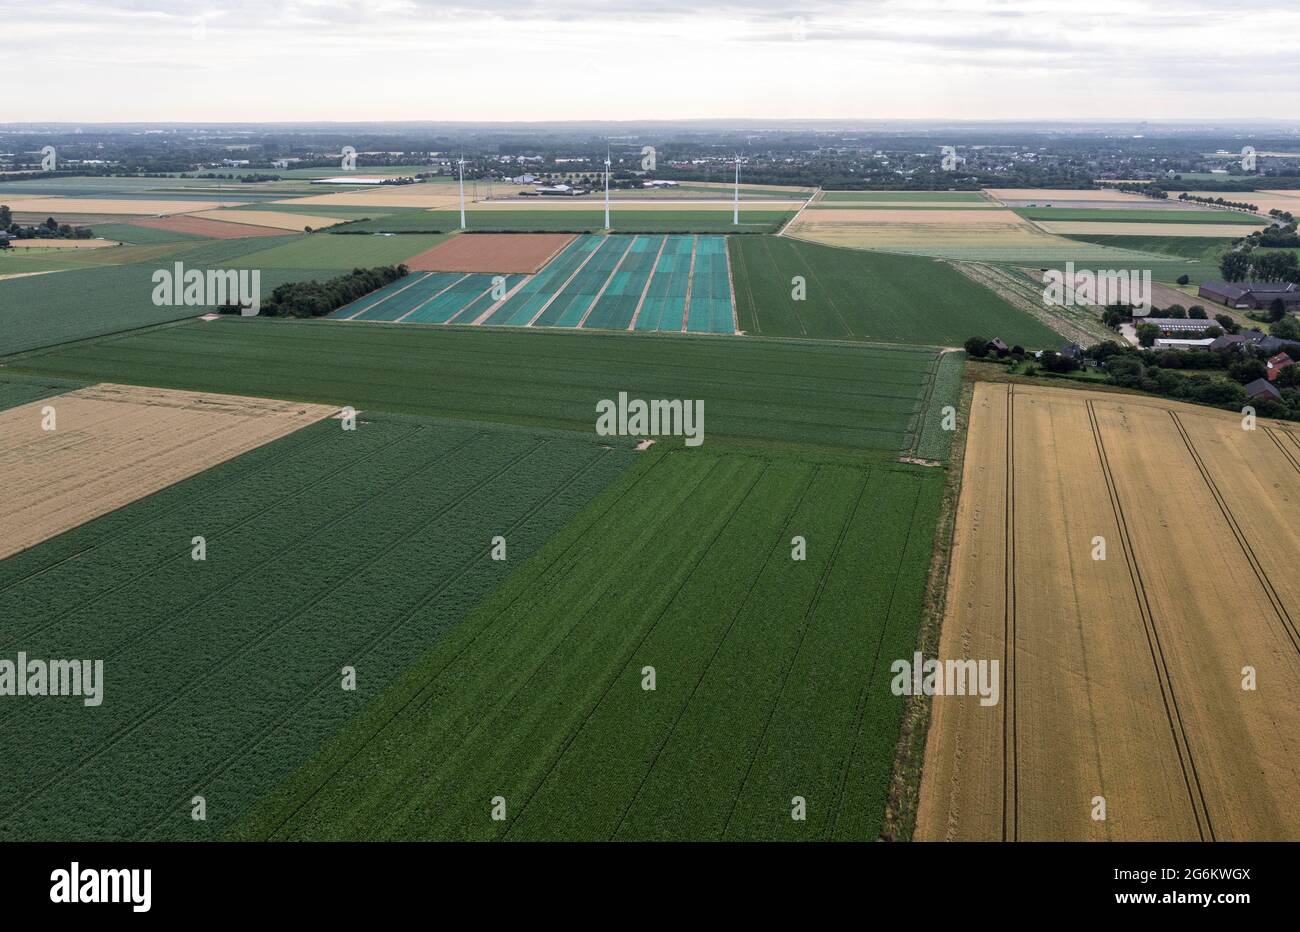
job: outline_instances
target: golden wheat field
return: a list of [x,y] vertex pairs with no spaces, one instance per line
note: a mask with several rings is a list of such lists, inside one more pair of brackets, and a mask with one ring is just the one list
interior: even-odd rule
[[918,839],[1023,840],[1251,840],[1300,838],[1300,776],[1291,764],[1300,752],[1300,586],[1293,570],[1300,558],[1300,442],[1293,426],[1262,421],[1247,431],[1239,414],[1131,395],[980,383],[974,395],[939,656],[999,660],[1002,690],[996,707],[955,696],[934,698],[916,832]]

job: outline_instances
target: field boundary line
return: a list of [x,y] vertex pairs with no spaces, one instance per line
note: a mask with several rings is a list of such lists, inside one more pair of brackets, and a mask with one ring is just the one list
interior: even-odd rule
[[780,705],[791,674],[800,654],[807,635],[815,622],[818,607],[841,548],[859,508],[872,474],[872,469],[868,466],[853,506],[845,518],[812,598],[804,615],[804,622],[797,642],[782,677],[781,685],[769,708],[764,727],[755,745],[739,788],[734,798],[720,838],[725,839],[737,807],[747,785],[754,765],[761,751],[776,711]]
[[634,330],[647,297],[652,283],[658,270],[658,266],[670,236],[663,235],[653,264],[633,314],[631,321],[626,329],[630,332]]
[[1002,673],[1003,697],[1003,796],[1002,841],[1019,840],[1018,807],[1018,727],[1015,696],[1016,678],[1015,662],[1016,658],[1015,499],[1014,463],[1014,384],[1009,384],[1006,393],[1005,490],[1004,513],[1004,661]]
[[[56,622],[77,611],[85,608],[105,597],[115,595],[123,589],[148,576],[167,564],[181,558],[186,554],[183,550],[180,554],[173,554],[151,565],[146,569],[116,586],[98,593],[48,618],[40,625],[23,636],[30,638],[42,633]],[[317,486],[322,479],[314,479],[280,497],[264,508],[235,523],[206,536],[215,540],[221,535],[244,526],[292,498]],[[408,437],[412,436],[423,428],[413,428],[410,432],[390,442],[343,465],[323,478],[328,479],[353,466],[366,460]],[[7,716],[0,721],[7,720]]]
[[[748,261],[745,256],[744,239],[735,241],[737,257],[742,273],[742,280],[745,282],[749,308],[753,318],[754,326],[754,335],[762,335],[757,306],[753,297],[751,280],[748,269]],[[732,241],[729,236],[729,253]]]
[[581,329],[602,297],[631,251],[636,240],[640,238],[640,234],[633,234],[616,264],[610,272],[575,327]]
[[693,288],[693,279],[697,254],[698,234],[691,234],[691,256],[688,268],[687,283],[681,327],[680,332],[688,332],[688,324]]
[[1270,439],[1296,472],[1300,473],[1300,464],[1293,453],[1287,449],[1285,444],[1277,438],[1273,429],[1266,425],[1263,429]]
[[363,313],[386,302],[411,287],[428,277],[431,273],[425,273],[418,273],[418,277],[411,276],[414,280],[368,305],[359,309],[352,314],[345,317],[334,319],[353,320]]
[[794,226],[803,212],[816,200],[820,198],[823,193],[821,186],[818,186],[803,203],[803,204],[788,221],[783,224],[776,234],[778,236],[785,236],[787,230]]
[[[267,629],[213,666],[162,702],[143,710],[132,720],[115,732],[108,741],[74,766],[63,769],[59,775],[28,796],[17,806],[0,818],[0,823],[10,820],[47,792],[84,768],[183,697],[193,692],[195,687],[203,685],[219,673],[224,672],[231,662],[239,659],[282,630],[308,610],[318,604],[356,574],[356,570],[364,570],[378,562],[412,535],[405,534],[385,547],[346,576],[338,579],[272,627]],[[502,469],[486,478],[413,529],[412,533],[419,533],[477,491],[549,442],[541,439],[534,446],[506,464]]]
[[1099,462],[1119,531],[1121,544],[1140,615],[1142,619],[1166,714],[1200,838],[1204,842],[1207,831],[1211,840],[1215,840],[1212,822],[1192,753],[1190,743],[1177,701],[1155,618],[1146,591],[1115,481],[1109,463],[1093,398],[1088,398],[1085,403]]
[[594,249],[589,252],[583,260],[565,280],[561,286],[555,290],[547,300],[528,322],[521,325],[525,327],[532,327],[546,311],[567,288],[585,267],[590,262],[594,259],[596,255],[603,251],[611,240],[610,236],[606,235],[603,242]]
[[[528,687],[551,659],[569,639],[580,622],[597,610],[598,600],[568,627],[563,636],[557,640],[550,650],[534,665],[526,678],[501,702],[492,708],[488,715],[483,716],[476,721],[474,725],[456,745],[457,750],[472,738],[478,735],[488,726],[490,719],[500,713],[516,697]],[[698,489],[703,486],[705,482],[721,464],[721,459],[712,465],[690,488],[674,508],[673,513]],[[391,810],[377,826],[386,829],[392,823],[395,816],[395,810]],[[414,797],[409,791],[403,799],[403,811]],[[672,513],[664,515],[660,522],[656,523],[655,528],[662,527],[663,522],[668,520]],[[613,582],[603,588],[601,592],[601,598],[612,587]],[[518,819],[523,810],[519,810],[512,822]],[[425,779],[420,782],[421,789],[429,780]]]
[[1300,633],[1249,541],[1211,475],[1208,467],[1201,458],[1199,452],[1175,411],[1169,408],[1169,413],[1196,467],[1239,545],[1258,581],[1265,591],[1274,611],[1294,649],[1300,654]]
[[752,597],[756,583],[779,549],[810,489],[824,468],[821,464],[815,464],[803,488],[782,523],[780,532],[775,538],[772,546],[759,566],[757,571],[726,627],[718,638],[713,650],[700,673],[645,770],[636,791],[632,795],[609,837],[611,841],[616,838],[623,823],[641,795],[664,749],[668,746],[680,722],[689,710],[690,705],[739,618]]
[[[353,753],[327,775],[276,827],[267,837],[276,836],[343,770],[379,735],[383,732],[435,684],[445,671],[456,663],[530,591],[525,587],[483,625],[457,653],[450,658],[419,686],[406,701],[365,738]],[[592,526],[602,520],[629,495],[640,486],[647,476],[663,462],[662,458],[653,463],[611,502],[592,522]],[[536,574],[534,582],[568,557],[581,541],[580,536]],[[433,696],[428,696],[416,706],[416,711],[423,708]]]
[[528,806],[550,777],[578,735],[583,731],[646,641],[675,604],[681,593],[694,578],[710,553],[740,511],[758,484],[771,468],[771,462],[764,461],[762,467],[738,500],[693,564],[655,619],[648,625],[640,638],[609,678],[605,688],[579,724],[572,729],[544,774],[524,801],[510,825],[500,837],[504,838],[519,820]]
[[392,323],[403,323],[414,313],[450,290],[470,277],[470,273],[465,273],[459,278],[449,284],[444,288],[440,290],[433,295],[421,302],[399,317],[395,319]]
[[[374,647],[410,621],[460,579],[492,549],[490,545],[477,551],[461,564],[460,568],[443,582],[421,596],[414,606],[376,636],[357,653],[358,663],[367,658]],[[337,675],[332,672],[322,679],[321,684],[306,694],[302,701],[295,703],[290,711],[266,728],[236,753],[209,770],[200,781],[192,784],[193,791],[201,788],[227,771],[230,767],[273,733],[284,726],[296,716],[304,704],[337,681]],[[541,510],[609,455],[610,449],[598,449],[597,453],[584,463],[540,501],[514,521],[506,530],[507,535],[531,519]],[[148,826],[149,830],[164,823],[169,816],[165,816]]]

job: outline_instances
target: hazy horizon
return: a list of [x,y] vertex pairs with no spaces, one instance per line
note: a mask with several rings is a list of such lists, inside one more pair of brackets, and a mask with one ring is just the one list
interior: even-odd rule
[[0,106],[0,123],[95,123],[520,122],[719,120],[1162,122],[1246,121],[1295,119],[1300,7],[1278,0],[1238,8],[1194,0],[1174,10],[1151,0],[1094,3],[1086,12],[1058,2],[1002,3],[970,0],[777,4],[728,2],[701,7],[676,0],[590,3],[586,0],[485,0],[473,6],[405,0],[291,0],[271,6],[240,0],[109,0],[99,3],[53,0],[36,5],[0,0],[9,55],[41,63],[41,94],[8,98]]

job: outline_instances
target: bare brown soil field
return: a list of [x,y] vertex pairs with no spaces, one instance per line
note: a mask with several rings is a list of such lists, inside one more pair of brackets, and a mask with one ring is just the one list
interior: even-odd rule
[[574,239],[573,234],[461,234],[450,238],[406,260],[404,264],[414,271],[430,271],[533,274],[539,270]]
[[184,215],[161,218],[137,219],[131,221],[133,225],[197,235],[217,239],[228,239],[265,236],[276,236],[283,235],[283,231],[269,227],[213,220],[190,215]]
[[205,219],[271,228],[281,232],[286,231],[302,232],[307,226],[319,230],[344,222],[338,218],[323,216],[264,210],[245,209],[247,210],[215,210],[198,212],[194,216]]
[[[329,406],[109,384],[104,383],[0,412],[0,492],[1,559],[332,414],[336,409]],[[54,430],[44,430],[46,406],[54,410]]]
[[[1300,587],[1289,570],[1300,556],[1300,441],[1292,425],[1264,422],[1246,431],[1238,414],[1130,395],[980,382],[972,406],[940,658],[998,659],[1002,686],[999,704],[985,707],[974,697],[934,697],[916,830],[917,839],[1036,840],[1300,839],[1300,776],[1292,765],[1300,751]],[[1242,688],[1247,667],[1254,671],[1256,689]],[[1097,537],[1105,541],[1105,559],[1096,559]],[[1102,799],[1106,818],[1093,817]]]

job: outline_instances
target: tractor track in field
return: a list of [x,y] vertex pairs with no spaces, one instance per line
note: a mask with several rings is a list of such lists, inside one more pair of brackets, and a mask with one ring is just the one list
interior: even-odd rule
[[[451,667],[471,650],[483,636],[487,634],[503,616],[531,591],[526,587],[508,603],[446,663],[389,716],[346,758],[325,777],[318,784],[294,809],[280,821],[267,837],[274,838],[341,772],[347,768],[372,742],[419,700],[424,697],[415,707],[415,711],[422,709],[433,698],[433,693],[424,694],[437,680],[443,671]],[[655,463],[617,496],[591,524],[596,524],[640,486],[661,461]],[[553,567],[566,559],[581,542],[580,537],[553,559],[538,575],[543,576]]]
[[26,796],[0,819],[0,825],[9,821],[54,787],[62,783],[110,750],[161,712],[226,670],[232,662],[240,659],[325,599],[359,571],[378,563],[413,534],[424,530],[449,511],[507,471],[542,448],[549,441],[541,440],[455,499],[408,533],[403,535],[381,549],[346,576],[340,577],[272,627],[261,633],[187,684],[185,688],[168,696],[166,700],[145,709],[115,731],[106,742],[76,764],[62,770],[60,774]]
[[1192,460],[1216,503],[1259,583],[1266,593],[1278,620],[1296,652],[1300,655],[1300,632],[1271,580],[1224,497],[1211,475],[1175,410],[1170,409],[1169,413]]
[[[224,774],[229,768],[255,750],[266,738],[286,725],[296,716],[303,705],[337,682],[337,675],[331,671],[303,700],[298,702],[278,720],[254,737],[236,753],[209,770],[193,787],[196,791]],[[413,618],[456,582],[484,555],[491,552],[490,545],[477,552],[462,564],[459,570],[428,592],[424,593],[416,604],[359,650],[355,666],[359,666],[373,648]],[[608,455],[609,450],[601,450],[525,513],[519,516],[504,532],[509,535],[530,520]],[[170,817],[165,815],[146,829],[150,832]],[[136,837],[142,837],[146,832],[139,832]]]
[[1150,654],[1160,686],[1166,719],[1177,751],[1186,789],[1201,840],[1215,840],[1213,824],[1193,756],[1186,729],[1173,687],[1167,660],[1140,568],[1103,439],[1093,400],[1087,399],[1086,408],[1095,445],[1117,526],[1138,609],[1143,621]]

